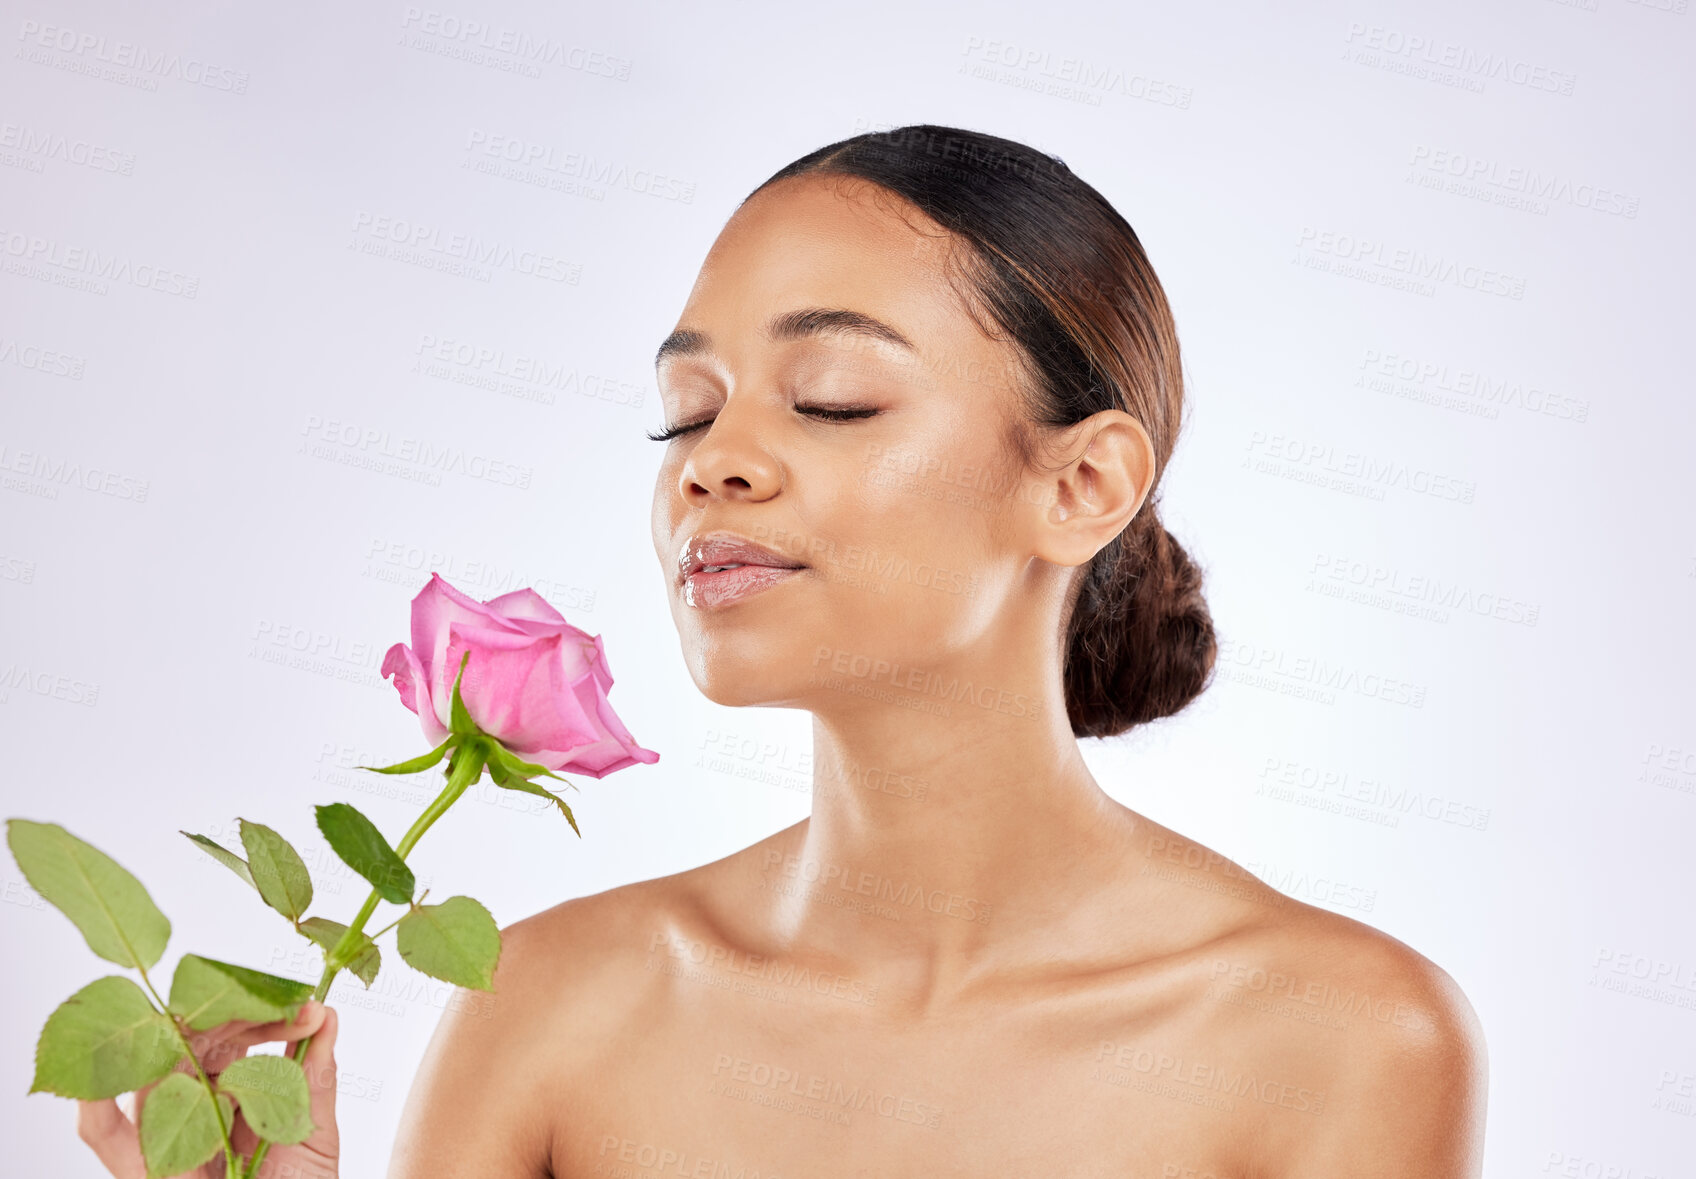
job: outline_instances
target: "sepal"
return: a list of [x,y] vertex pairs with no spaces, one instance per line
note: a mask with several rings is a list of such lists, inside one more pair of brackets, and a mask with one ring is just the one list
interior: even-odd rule
[[359,766],[360,769],[387,774],[411,774],[421,772],[436,765],[460,739],[460,735],[452,734],[433,750],[415,758],[385,767]]
[[450,714],[450,733],[460,736],[479,736],[484,735],[482,730],[476,725],[464,703],[460,691],[460,684],[471,653],[468,649],[462,656],[460,667],[455,678],[451,697]]
[[542,775],[564,782],[576,789],[575,784],[544,766],[526,761],[506,748],[498,740],[491,738],[489,742],[491,747],[489,758],[491,765],[498,761],[509,774],[528,780],[534,777]]
[[556,794],[516,773],[509,770],[496,758],[492,757],[488,764],[491,776],[499,787],[544,797],[556,804],[567,819],[575,833],[581,838],[581,832],[568,805]]

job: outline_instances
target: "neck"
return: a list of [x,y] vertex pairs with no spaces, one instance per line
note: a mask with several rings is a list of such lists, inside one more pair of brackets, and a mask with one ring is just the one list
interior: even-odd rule
[[[1123,868],[1134,815],[1105,794],[1087,768],[1066,716],[1057,668],[1048,687],[1040,675],[1000,677],[949,673],[937,685],[992,684],[968,698],[951,690],[914,691],[902,668],[883,697],[843,694],[843,709],[814,709],[813,813],[760,863],[768,886],[777,888],[779,926],[793,943],[850,961],[855,969],[883,972],[927,995],[1000,962],[1018,945],[1029,952],[1088,919],[1083,901]],[[906,706],[920,700],[933,702],[934,712]]]

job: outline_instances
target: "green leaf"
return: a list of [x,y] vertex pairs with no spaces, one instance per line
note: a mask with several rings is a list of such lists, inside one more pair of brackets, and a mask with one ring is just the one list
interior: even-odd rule
[[61,1004],[49,1017],[38,1040],[34,1080],[28,1092],[46,1092],[82,1100],[101,1100],[139,1089],[167,1074],[187,1054],[168,1016],[159,1012],[138,985],[123,976],[106,976],[87,985]]
[[[333,951],[347,931],[347,926],[322,917],[313,917],[300,922],[298,930],[322,948],[327,956]],[[345,968],[362,980],[367,990],[379,971],[380,964],[380,951],[368,936],[362,934],[359,943],[360,948]]]
[[498,762],[511,774],[526,779],[542,775],[564,782],[576,789],[574,783],[541,765],[525,761],[496,741],[491,741],[491,763]]
[[215,859],[229,868],[249,885],[257,890],[257,885],[247,862],[209,838],[201,835],[178,830]]
[[517,774],[511,772],[495,760],[491,760],[488,767],[491,775],[496,784],[504,788],[529,793],[547,798],[557,804],[576,833],[581,837],[581,833],[569,808],[562,798],[538,784],[529,781]]
[[218,1090],[235,1098],[246,1121],[261,1137],[280,1145],[299,1143],[307,1139],[316,1128],[310,1116],[310,1091],[307,1078],[300,1064],[286,1056],[262,1054],[244,1057],[229,1064],[217,1077]]
[[471,989],[492,990],[492,977],[501,951],[500,929],[487,909],[473,898],[457,895],[439,904],[415,906],[397,925],[397,947],[403,959],[412,967],[432,977]]
[[459,735],[477,735],[483,732],[475,723],[463,702],[460,691],[460,683],[470,656],[469,649],[463,655],[453,686],[450,708],[450,732]]
[[384,899],[403,904],[410,901],[416,884],[412,871],[368,818],[350,804],[336,803],[316,806],[317,822],[320,830],[338,856],[356,872],[372,884]]
[[243,845],[248,854],[250,870],[256,886],[268,905],[292,921],[298,921],[310,904],[313,894],[313,886],[304,862],[287,840],[269,827],[242,819],[239,823]]
[[247,1020],[262,1023],[293,1019],[315,989],[309,984],[187,953],[179,963],[174,974],[167,1008],[184,1019],[192,1030],[204,1030],[231,1020]]
[[103,959],[128,967],[144,968],[157,963],[169,939],[171,926],[137,878],[103,853],[57,824],[15,818],[8,820],[7,842],[30,886],[59,909],[80,929],[91,950]]
[[[223,1146],[218,1109],[199,1078],[186,1073],[173,1072],[145,1097],[140,1114],[140,1141],[148,1179],[178,1175],[192,1170],[211,1159]],[[224,1126],[230,1125],[234,1104],[228,1096],[219,1093],[218,1101],[222,1109]]]
[[357,768],[388,774],[412,774],[428,769],[437,764],[458,741],[458,734],[452,734],[433,750],[418,757],[389,766],[383,767],[361,766]]

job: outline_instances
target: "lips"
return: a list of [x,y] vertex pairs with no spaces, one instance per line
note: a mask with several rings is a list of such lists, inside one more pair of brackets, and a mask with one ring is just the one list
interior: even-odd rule
[[754,566],[775,569],[797,569],[806,567],[803,563],[732,533],[716,533],[690,539],[680,558],[678,578],[680,584],[691,576],[707,570],[731,566]]

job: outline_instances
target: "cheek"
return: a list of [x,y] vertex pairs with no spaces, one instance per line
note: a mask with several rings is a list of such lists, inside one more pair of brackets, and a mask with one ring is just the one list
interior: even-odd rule
[[1003,516],[1008,507],[966,468],[945,466],[929,472],[880,466],[860,472],[851,496],[829,520],[818,520],[818,532],[833,539],[826,568],[834,605],[870,633],[909,637],[913,643],[953,645],[957,637],[978,632],[994,609],[988,606],[1005,557]]
[[677,465],[669,459],[661,463],[655,478],[650,516],[651,538],[657,555],[663,567],[675,556],[670,551],[676,527],[676,517],[681,507],[675,489],[678,473]]
[[887,454],[857,470],[853,489],[855,530],[876,535],[890,550],[956,565],[982,563],[993,544],[993,538],[1006,532],[1000,525],[1009,505],[995,494],[1005,480],[992,479],[984,469],[951,457],[925,458],[917,455]]

